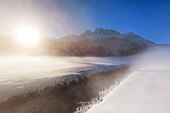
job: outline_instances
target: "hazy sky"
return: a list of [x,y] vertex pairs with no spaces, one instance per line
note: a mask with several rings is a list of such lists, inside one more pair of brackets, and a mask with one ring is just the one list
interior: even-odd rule
[[40,32],[41,36],[46,37],[57,37],[55,38],[61,37],[67,35],[71,33],[79,34],[83,32],[88,29],[93,30],[98,27],[102,27],[108,29],[113,29],[123,33],[128,32],[133,32],[157,43],[170,43],[170,0],[125,0],[0,0],[0,34],[11,34],[20,26],[29,25],[33,26]]

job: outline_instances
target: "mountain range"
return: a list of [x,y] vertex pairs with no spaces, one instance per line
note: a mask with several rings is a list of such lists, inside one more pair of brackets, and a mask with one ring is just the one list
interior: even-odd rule
[[20,46],[22,45],[17,44],[17,41],[12,38],[8,37],[0,37],[0,44],[1,42],[0,49],[0,54],[2,54],[2,51],[6,53],[8,52],[13,53],[27,53],[33,55],[43,55],[64,56],[124,56],[136,54],[140,52],[148,47],[156,45],[154,42],[148,40],[141,37],[141,36],[137,35],[132,32],[126,33],[121,33],[114,30],[105,29],[101,28],[96,28],[94,31],[88,30],[83,33],[79,35],[71,34],[61,38],[55,39],[57,38],[42,38],[36,46],[28,48],[22,47]]
[[[141,36],[137,35],[132,32],[126,33],[121,33],[114,30],[110,30],[101,28],[96,28],[93,32],[90,30],[88,30],[83,33],[79,35],[70,34],[70,35],[57,39],[57,41],[63,43],[68,43],[66,44],[70,45],[70,49],[75,49],[77,49],[71,46],[75,46],[80,49],[81,53],[83,53],[79,55],[90,55],[109,56],[122,56],[135,54],[148,47],[155,45],[155,43],[146,39],[142,38]],[[92,54],[91,50],[95,49],[96,51],[97,47],[99,50],[97,50],[98,53],[93,52]],[[78,54],[76,53],[74,54],[76,55]],[[86,52],[86,53],[83,52],[87,51]],[[73,50],[69,50],[71,51]],[[75,53],[71,53],[73,54]]]

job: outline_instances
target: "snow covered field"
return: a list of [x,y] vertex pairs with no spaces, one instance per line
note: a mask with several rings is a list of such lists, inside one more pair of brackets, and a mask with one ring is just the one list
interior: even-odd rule
[[142,56],[141,57],[135,65],[138,65],[143,66],[137,70],[133,73],[124,81],[107,95],[101,103],[97,104],[96,104],[87,112],[90,113],[169,113],[170,111],[170,60],[169,49],[157,49],[159,50],[154,50],[149,52]]
[[104,98],[104,101],[98,104],[94,105],[90,111],[87,113],[169,113],[170,109],[170,70],[150,70],[146,69],[142,69],[134,72],[134,73],[130,75],[128,79],[127,79],[115,89],[111,91],[109,95]]
[[102,57],[53,57],[0,57],[0,100],[17,93],[22,92],[33,90],[45,87],[46,86],[52,85],[55,83],[72,79],[76,76],[79,75],[83,76],[82,75],[86,76],[93,72],[98,71],[108,70],[112,70],[116,68],[118,66],[126,65],[130,61],[129,58],[125,57],[117,57],[113,58],[109,57],[106,58]]

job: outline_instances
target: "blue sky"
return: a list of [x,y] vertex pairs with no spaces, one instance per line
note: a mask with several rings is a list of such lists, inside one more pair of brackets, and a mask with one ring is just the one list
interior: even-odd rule
[[11,0],[0,0],[0,34],[11,34],[17,26],[20,26],[26,24],[30,24],[36,27],[40,32],[43,37],[56,37],[56,38],[64,36],[70,34],[70,33],[79,34],[89,29],[94,30],[95,28],[102,27],[106,29],[111,29],[116,30],[122,33],[129,32],[133,32],[145,38],[158,43],[170,43],[170,0],[160,0]]

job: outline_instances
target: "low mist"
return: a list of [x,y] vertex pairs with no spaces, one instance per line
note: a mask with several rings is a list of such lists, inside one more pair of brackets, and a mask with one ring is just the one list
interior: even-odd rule
[[146,67],[152,69],[159,70],[159,68],[163,69],[167,70],[166,69],[170,70],[170,65],[169,67],[170,61],[170,46],[154,46],[156,47],[152,47],[146,50],[138,55],[137,54],[134,58],[134,60],[132,64],[133,64],[132,66],[136,68],[140,67],[144,68]]

